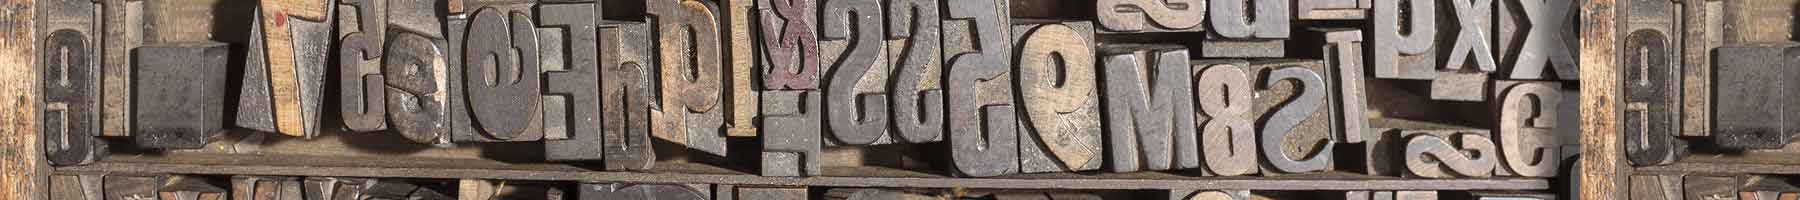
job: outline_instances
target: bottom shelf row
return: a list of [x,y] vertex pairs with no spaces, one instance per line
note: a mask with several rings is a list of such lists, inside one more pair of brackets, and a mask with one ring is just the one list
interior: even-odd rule
[[87,200],[223,200],[353,200],[376,199],[412,200],[567,199],[592,200],[795,200],[818,199],[843,200],[924,200],[973,199],[1014,200],[1098,200],[1121,199],[1221,200],[1333,199],[1356,200],[1456,200],[1463,199],[1552,200],[1558,197],[1547,193],[1515,191],[1271,191],[1231,190],[1037,190],[885,188],[761,186],[756,185],[592,183],[531,181],[376,178],[269,176],[155,175],[109,174],[105,175],[57,175],[51,181],[52,199]]

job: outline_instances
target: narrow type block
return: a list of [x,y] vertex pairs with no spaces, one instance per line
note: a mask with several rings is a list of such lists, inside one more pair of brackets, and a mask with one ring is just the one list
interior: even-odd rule
[[1677,175],[1634,175],[1629,178],[1629,189],[1630,199],[1653,200],[1668,200],[1683,199],[1682,190],[1681,176]]
[[885,43],[882,39],[885,27],[880,23],[865,22],[861,19],[879,19],[882,15],[881,1],[875,0],[822,0],[820,5],[819,50],[822,55],[818,58],[826,64],[820,67],[825,71],[824,94],[826,134],[830,136],[827,144],[854,145],[868,145],[892,141],[887,136],[888,123],[886,87],[886,79],[889,72]]
[[226,44],[214,42],[193,42],[157,44],[142,47],[138,50],[135,85],[137,108],[144,112],[134,112],[134,144],[145,148],[189,149],[202,148],[210,138],[219,134],[223,129],[224,112],[223,103],[226,87],[226,56],[228,49]]
[[1365,42],[1362,30],[1353,28],[1320,28],[1306,30],[1301,33],[1305,40],[1314,40],[1324,43],[1319,48],[1325,65],[1323,75],[1333,87],[1329,89],[1329,99],[1335,100],[1331,105],[1331,110],[1339,114],[1332,116],[1339,132],[1334,136],[1342,139],[1341,143],[1363,143],[1369,135],[1373,134],[1367,117],[1368,99],[1365,87],[1366,73],[1364,53]]
[[1336,113],[1328,108],[1335,100],[1327,97],[1331,87],[1319,72],[1325,71],[1322,60],[1265,60],[1251,63],[1251,73],[1258,74],[1254,82],[1257,86],[1255,102],[1255,111],[1261,114],[1258,125],[1260,150],[1265,162],[1263,166],[1264,175],[1329,171],[1334,147],[1342,139],[1336,137],[1335,123],[1332,118]]
[[754,41],[757,34],[752,27],[753,22],[760,21],[751,17],[755,12],[755,0],[719,0],[723,15],[721,20],[724,24],[720,33],[727,34],[723,46],[726,68],[730,78],[724,82],[730,95],[724,101],[729,103],[723,107],[729,112],[725,117],[725,135],[736,137],[755,137],[758,133],[758,127],[755,121],[758,114],[760,95],[755,86],[762,85],[752,78],[760,73],[757,69],[758,46]]
[[107,97],[102,93],[101,42],[93,36],[95,24],[94,13],[95,3],[80,1],[45,1],[40,3],[45,9],[38,11],[39,18],[60,20],[47,20],[39,23],[38,34],[43,36],[36,69],[39,87],[36,92],[43,102],[37,105],[37,117],[47,161],[55,165],[79,165],[93,162],[106,153],[105,142],[93,137],[104,135],[102,130],[103,114],[102,100]]
[[232,186],[231,192],[233,200],[303,200],[303,183],[299,178],[284,177],[245,176],[234,176],[231,181]]
[[337,20],[340,27],[336,33],[341,39],[336,50],[338,60],[337,64],[339,114],[344,126],[352,131],[361,132],[377,131],[387,129],[384,78],[381,67],[386,38],[386,29],[387,1],[375,0],[358,0],[347,4],[338,4],[339,8],[346,8]]
[[604,159],[604,145],[595,145],[603,143],[601,89],[598,37],[596,16],[597,4],[588,4],[551,4],[538,6],[539,16],[542,26],[558,27],[566,35],[564,41],[554,41],[550,44],[568,44],[564,51],[548,53],[566,55],[566,70],[545,72],[546,94],[561,96],[569,102],[564,106],[547,106],[543,109],[547,112],[560,112],[568,114],[562,121],[566,122],[567,140],[544,140],[546,161],[599,161]]
[[423,144],[449,144],[452,127],[451,94],[459,91],[460,85],[451,80],[460,80],[453,69],[460,60],[461,50],[450,43],[460,44],[463,34],[451,34],[447,37],[434,9],[435,2],[423,1],[392,1],[388,10],[389,28],[393,28],[393,33],[388,35],[381,66],[386,88],[384,94],[390,129],[408,139]]
[[1112,148],[1108,158],[1114,172],[1127,172],[1147,170],[1191,169],[1200,167],[1199,144],[1195,134],[1191,66],[1186,48],[1175,45],[1155,45],[1113,44],[1100,47],[1104,70],[1100,71],[1104,87],[1105,118],[1108,147]]
[[1103,150],[1098,87],[1092,24],[1084,22],[1036,21],[1019,20],[1012,25],[1013,33],[1019,53],[1014,74],[1020,100],[1016,100],[1025,113],[1019,124],[1022,131],[1018,138],[1021,172],[1028,173],[1095,170],[1101,167]]
[[818,91],[808,90],[776,90],[774,91],[764,91],[763,128],[762,138],[764,150],[761,161],[761,174],[765,176],[815,176],[821,174],[820,159],[823,143],[821,130],[825,127],[821,124],[822,116],[822,96]]
[[650,114],[656,106],[656,82],[653,63],[649,48],[641,48],[650,46],[652,29],[646,23],[632,22],[606,22],[599,29],[600,51],[602,128],[605,165],[606,170],[639,170],[648,169],[653,166],[656,156],[651,144],[652,119]]
[[133,175],[111,174],[106,176],[103,181],[104,199],[113,200],[146,199],[157,199],[161,190],[162,182],[168,177],[161,175]]
[[1712,54],[1714,50],[1724,45],[1724,20],[1722,9],[1724,2],[1716,0],[1686,1],[1681,6],[1681,39],[1682,81],[1682,136],[1711,136],[1712,117],[1710,111],[1713,101],[1710,95],[1714,92],[1712,86],[1716,66],[1713,65]]
[[1739,183],[1737,177],[1723,176],[1684,176],[1682,183],[1682,191],[1686,199],[1722,198],[1725,199],[1739,199],[1738,192],[1736,187]]
[[[101,0],[96,2],[100,3],[101,12],[98,19],[101,29],[96,37],[101,40],[94,47],[100,50],[95,54],[99,55],[101,91],[100,102],[101,124],[100,136],[130,136],[132,127],[133,96],[131,90],[133,86],[134,49],[144,44],[148,22],[145,10],[146,1],[124,0]],[[261,31],[258,25],[253,25],[251,48],[253,53],[260,52]],[[257,68],[262,65],[248,65],[257,67],[246,67],[245,74],[251,73],[251,68]],[[57,18],[60,19],[77,19],[83,17],[75,16],[71,18]],[[273,128],[257,129],[270,132]],[[253,83],[245,80],[246,85]]]
[[908,143],[940,142],[944,140],[944,119],[945,113],[943,76],[945,61],[942,49],[943,39],[940,23],[943,19],[941,9],[941,2],[936,0],[889,0],[886,5],[887,41],[892,80],[889,91],[891,122],[895,128],[892,134]]
[[158,190],[158,195],[160,199],[167,200],[224,200],[228,191],[207,181],[200,177],[182,176],[174,176],[164,180]]
[[1011,174],[1018,171],[1017,122],[1011,85],[1011,76],[1007,67],[1011,65],[1010,31],[1006,0],[949,1],[944,22],[944,52],[951,57],[946,64],[948,77],[945,81],[949,137],[953,164],[956,172],[964,176],[985,177]]
[[50,177],[49,184],[49,199],[56,200],[103,200],[105,195],[104,188],[102,188],[104,177],[101,175],[56,175]]
[[[1673,134],[1677,132],[1679,109],[1678,100],[1679,88],[1678,67],[1672,58],[1674,52],[1670,40],[1664,32],[1651,29],[1642,29],[1628,33],[1624,38],[1625,42],[1618,85],[1621,89],[1622,101],[1618,105],[1622,115],[1620,119],[1621,129],[1625,135],[1627,159],[1640,166],[1667,164],[1677,159]],[[1763,55],[1779,57],[1782,50],[1774,49]],[[1757,106],[1756,110],[1765,110],[1770,108]],[[1763,74],[1775,74],[1768,71],[1758,71]],[[1737,65],[1747,68],[1754,65]]]
[[724,38],[716,3],[704,0],[648,0],[646,4],[648,17],[655,30],[656,42],[656,65],[661,66],[660,74],[646,77],[660,77],[661,96],[659,110],[651,111],[651,117],[654,124],[652,134],[658,138],[716,156],[726,156],[725,135],[722,130],[725,126],[724,115],[730,111],[724,97],[727,93],[724,80],[725,71]]
[[1368,10],[1371,6],[1372,0],[1299,0],[1295,2],[1296,10],[1296,18],[1303,20],[1363,20],[1368,18]]
[[1197,126],[1199,131],[1202,156],[1205,160],[1206,171],[1213,175],[1226,176],[1236,176],[1254,174],[1259,172],[1258,138],[1254,122],[1259,115],[1255,114],[1253,96],[1254,86],[1251,71],[1247,69],[1251,63],[1241,60],[1195,60],[1193,64],[1194,73],[1193,104],[1198,106],[1194,109],[1200,115],[1195,115]]

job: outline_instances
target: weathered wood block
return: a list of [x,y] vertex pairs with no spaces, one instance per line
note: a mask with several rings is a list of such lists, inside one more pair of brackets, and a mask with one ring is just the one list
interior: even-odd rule
[[[1800,71],[1789,68],[1786,64],[1794,62],[1793,56],[1800,55],[1800,48],[1782,44],[1727,46],[1718,49],[1716,78],[1712,114],[1714,118],[1712,143],[1718,147],[1730,149],[1774,149],[1783,147],[1795,138],[1795,130],[1800,128],[1792,125],[1794,121],[1784,117],[1800,115],[1800,108],[1791,103],[1800,93],[1790,89],[1800,82],[1792,79]],[[1626,110],[1624,122],[1638,123],[1625,125],[1628,158],[1638,165],[1666,164],[1672,161],[1678,152],[1671,135],[1675,130],[1677,111],[1672,98],[1676,87],[1674,66],[1653,57],[1646,57],[1650,63],[1626,59],[1626,68],[1646,71],[1626,71],[1620,84],[1626,86],[1624,104]],[[1654,39],[1654,32],[1647,32],[1639,36],[1652,43],[1636,45],[1653,53],[1661,53],[1665,45]],[[1638,55],[1627,51],[1626,56]]]
[[1195,133],[1193,77],[1187,49],[1181,46],[1173,45],[1110,44],[1099,47],[1104,69],[1100,71],[1102,81],[1105,109],[1106,136],[1110,153],[1107,157],[1113,172],[1129,172],[1143,170],[1191,169],[1202,167],[1199,153],[1200,143]]
[[226,66],[227,44],[214,42],[190,42],[155,44],[139,48],[137,55],[135,86],[136,95],[134,99],[140,112],[134,113],[133,133],[134,143],[139,147],[165,149],[189,149],[202,148],[210,138],[219,134],[223,129],[224,114],[223,103],[225,96],[227,71]]
[[316,136],[320,128],[320,105],[324,96],[323,89],[330,44],[332,40],[331,7],[329,3],[306,1],[274,1],[259,6],[257,22],[252,28],[248,55],[265,55],[261,56],[248,56],[237,117],[237,126],[260,131],[280,133],[285,135],[303,137]]
[[164,180],[158,190],[159,199],[170,200],[224,200],[227,196],[227,189],[214,185],[201,177],[187,176],[173,176]]
[[388,14],[389,26],[395,33],[386,36],[381,68],[386,87],[384,96],[389,128],[411,141],[427,144],[447,144],[451,141],[452,120],[451,103],[460,99],[451,97],[452,93],[460,94],[460,84],[451,80],[461,80],[454,69],[459,69],[462,58],[454,55],[461,55],[461,45],[466,26],[453,26],[458,32],[447,37],[444,31],[445,24],[438,21],[434,2],[420,1],[392,1],[389,6]]
[[56,200],[103,200],[105,195],[103,185],[104,176],[100,175],[57,175],[49,177],[49,199]]
[[1169,196],[1169,200],[1248,200],[1252,198],[1249,190],[1210,190],[1206,191],[1196,190],[1170,190]]
[[689,33],[685,34],[655,34],[655,66],[660,66],[659,74],[646,77],[660,77],[660,110],[651,111],[653,136],[695,150],[717,156],[726,156],[725,137],[725,114],[732,112],[726,97],[729,93],[723,75],[728,74],[726,70],[725,33],[715,2],[704,0],[648,0],[646,4],[649,21],[656,33]]
[[[144,45],[148,22],[145,11],[146,1],[120,0],[103,0],[98,2],[100,6],[98,22],[100,29],[95,37],[99,39],[97,45],[100,68],[101,95],[100,100],[100,136],[131,136],[133,109],[132,90],[134,61],[132,57],[134,48]],[[260,52],[261,37],[252,37],[252,53]],[[262,35],[259,26],[253,25],[252,35]],[[251,73],[255,67],[246,67],[245,74]],[[245,80],[246,85],[253,83]],[[268,131],[274,128],[262,129]]]
[[[809,194],[807,188],[801,187],[790,188],[774,187],[735,187],[732,192],[733,196],[727,198],[737,200],[784,200],[809,199]],[[728,197],[719,197],[723,199]]]
[[1738,193],[1736,187],[1739,183],[1737,177],[1725,176],[1685,176],[1682,181],[1681,190],[1685,199],[1699,199],[1712,198],[1739,199]]
[[1682,67],[1682,126],[1681,136],[1710,136],[1712,120],[1710,109],[1713,103],[1711,96],[1713,92],[1712,84],[1716,67],[1711,58],[1714,50],[1724,45],[1724,23],[1723,8],[1724,2],[1716,0],[1701,0],[1699,1],[1686,1],[1681,4],[1681,20],[1680,24],[1682,48],[1681,53]]
[[947,199],[951,198],[946,192],[928,189],[895,189],[873,188],[833,188],[826,191],[824,195],[824,199],[831,200],[918,200]]
[[764,102],[762,125],[764,133],[762,133],[763,151],[761,160],[761,176],[814,176],[822,174],[821,163],[823,140],[821,130],[825,127],[822,123],[823,112],[820,92],[812,90],[775,90],[763,92]]
[[118,174],[110,174],[105,176],[102,183],[104,192],[104,199],[113,200],[144,199],[158,199],[163,181],[168,177],[165,175],[140,175]]
[[1094,32],[1093,25],[1087,22],[1065,21],[1015,20],[1012,27],[1016,48],[1019,52],[1014,73],[1019,98],[1017,102],[1024,112],[1019,123],[1021,134],[1018,138],[1021,172],[1030,173],[1097,170],[1102,164],[1102,133],[1098,73],[1095,65]]
[[1368,10],[1372,5],[1372,0],[1299,0],[1294,3],[1296,7],[1295,12],[1296,18],[1300,20],[1364,20],[1368,18]]
[[759,45],[755,42],[757,34],[752,25],[760,20],[751,16],[757,12],[755,5],[756,0],[721,0],[719,3],[725,30],[721,30],[721,34],[726,34],[723,49],[728,72],[731,77],[724,84],[729,85],[727,89],[730,94],[724,101],[729,102],[724,108],[730,113],[725,116],[725,135],[735,137],[755,137],[758,133],[756,119],[759,113],[759,91],[755,88],[761,84],[752,78],[760,73],[756,68],[759,49]]
[[1682,177],[1675,175],[1632,175],[1629,180],[1629,195],[1631,199],[1654,200],[1664,200],[1683,199],[1682,190]]

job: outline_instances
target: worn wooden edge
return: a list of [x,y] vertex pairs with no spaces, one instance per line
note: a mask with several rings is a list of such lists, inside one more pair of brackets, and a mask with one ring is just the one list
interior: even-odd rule
[[1587,84],[1581,85],[1581,153],[1579,164],[1580,188],[1579,197],[1585,200],[1626,199],[1625,193],[1620,190],[1620,184],[1628,182],[1625,175],[1629,168],[1620,157],[1623,153],[1618,128],[1616,123],[1615,96],[1618,92],[1615,84],[1617,77],[1617,50],[1616,37],[1621,27],[1615,25],[1617,18],[1616,0],[1582,0],[1579,13],[1581,28],[1579,60],[1580,70],[1580,79]]
[[47,199],[49,166],[40,143],[41,134],[36,127],[36,103],[39,98],[35,95],[36,81],[36,74],[33,69],[36,65],[35,49],[37,42],[35,31],[36,0],[0,1],[0,13],[0,109],[0,131],[0,186],[0,199]]
[[963,188],[1030,189],[1183,189],[1206,190],[1230,189],[1269,190],[1548,190],[1550,185],[1547,179],[1521,178],[1450,179],[1409,179],[1342,173],[1334,173],[1269,177],[1197,177],[1157,172],[1087,174],[1059,173],[1011,175],[992,178],[955,178],[929,173],[877,167],[827,167],[823,177],[766,177],[700,164],[676,163],[658,163],[657,170],[638,172],[595,171],[576,166],[557,164],[513,164],[488,160],[432,158],[404,158],[374,162],[362,157],[268,155],[192,154],[186,155],[118,155],[90,165],[57,168],[55,173],[68,175],[125,173],[138,174],[260,175],[448,179],[496,179],[530,181],[614,182],[638,183],[854,187]]

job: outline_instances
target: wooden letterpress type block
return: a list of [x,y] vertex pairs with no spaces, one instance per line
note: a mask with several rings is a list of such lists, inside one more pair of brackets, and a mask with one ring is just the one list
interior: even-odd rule
[[1331,105],[1331,110],[1339,114],[1331,116],[1340,132],[1334,136],[1342,139],[1341,143],[1362,143],[1366,136],[1373,134],[1367,117],[1368,102],[1365,90],[1366,71],[1364,53],[1365,42],[1362,30],[1353,28],[1318,28],[1304,30],[1295,39],[1310,42],[1318,42],[1320,55],[1315,56],[1323,58],[1325,71],[1321,72],[1331,86],[1328,98],[1335,100]]
[[1087,22],[1018,20],[1011,26],[1018,51],[1014,75],[1018,90],[1019,106],[1025,112],[1019,122],[1021,133],[1018,138],[1021,172],[1028,173],[1067,171],[1082,171],[1099,169],[1102,162],[1102,128],[1100,124],[1100,99],[1093,37],[1093,25]]
[[103,200],[105,194],[102,186],[104,177],[100,175],[55,175],[50,178],[49,183],[49,199],[54,200]]
[[722,130],[725,126],[724,114],[730,112],[724,97],[727,93],[725,78],[719,76],[726,75],[725,64],[723,26],[714,2],[705,0],[650,0],[646,2],[648,18],[656,33],[656,43],[655,66],[661,66],[660,74],[646,77],[660,77],[660,110],[652,110],[653,136],[703,152],[718,156],[726,155],[725,136]]
[[[94,45],[99,56],[100,76],[96,78],[101,82],[100,108],[101,118],[97,120],[100,125],[99,136],[130,136],[132,127],[133,95],[132,89],[134,65],[133,50],[145,43],[147,20],[144,1],[134,0],[96,0],[100,5],[100,14],[98,20],[101,28],[95,35],[101,42]],[[253,37],[253,43],[260,41],[261,37]],[[260,31],[251,34],[261,36]],[[251,69],[244,72],[250,73]],[[256,48],[261,46],[251,46]]]
[[1003,193],[993,194],[991,198],[997,200],[1100,200],[1105,198],[1097,194],[1080,192],[1009,192]]
[[[1445,38],[1449,38],[1452,45],[1440,57],[1443,70],[1458,71],[1470,71],[1491,72],[1497,70],[1491,35],[1494,29],[1493,16],[1495,0],[1454,0],[1449,2],[1447,7],[1440,7],[1440,10],[1449,10],[1453,12],[1440,12],[1446,16],[1439,17],[1455,23],[1438,23],[1443,27],[1415,27],[1419,28],[1427,28],[1423,31],[1430,31],[1430,28],[1437,28],[1445,33],[1455,30],[1454,36]],[[1466,65],[1474,65],[1473,69],[1469,69]]]
[[158,190],[160,199],[169,200],[225,200],[228,191],[224,188],[212,184],[200,177],[186,176],[174,176],[164,180]]
[[108,174],[104,179],[102,183],[104,192],[104,199],[113,200],[152,199],[158,199],[163,181],[168,177],[161,175],[130,175]]
[[1100,47],[1103,68],[1100,72],[1103,88],[1106,130],[1108,146],[1112,148],[1108,157],[1113,172],[1129,172],[1143,170],[1191,169],[1200,167],[1199,141],[1195,134],[1192,84],[1193,78],[1187,49],[1177,45],[1157,45],[1113,44]]
[[1505,191],[1472,191],[1467,194],[1466,198],[1476,200],[1552,200],[1556,199],[1556,195],[1547,193],[1521,192]]
[[1739,199],[1736,186],[1737,187],[1739,183],[1737,177],[1725,176],[1685,176],[1682,181],[1681,191],[1686,199],[1704,199],[1708,198],[1729,199]]
[[38,77],[36,94],[41,98],[42,103],[37,105],[38,118],[47,160],[56,165],[78,165],[93,162],[106,153],[104,142],[94,137],[104,135],[102,131],[103,115],[102,101],[105,96],[102,91],[101,42],[96,35],[95,3],[85,1],[46,1],[38,2],[42,9],[37,12],[40,19],[57,19],[40,21],[36,30],[38,35],[42,35],[36,72]]
[[302,182],[302,196],[306,199],[315,199],[344,200],[363,199],[363,193],[366,188],[376,182],[371,179],[347,178],[323,177],[306,177]]
[[[567,101],[566,106],[551,106],[546,103],[545,113],[567,113],[566,117],[561,120],[546,118],[546,135],[550,132],[551,122],[562,121],[567,124],[559,127],[566,131],[566,140],[544,140],[545,158],[552,161],[598,161],[604,158],[604,146],[600,145],[604,139],[602,131],[600,62],[598,58],[599,42],[595,12],[597,5],[590,3],[582,4],[547,4],[538,6],[540,25],[560,28],[568,45],[562,52],[552,52],[548,54],[563,54],[566,59],[564,70],[545,72],[546,93],[560,96]],[[566,41],[554,41],[550,44],[560,44]]]
[[[1800,72],[1783,64],[1793,62],[1798,49],[1788,45],[1734,45],[1718,49],[1714,102],[1711,114],[1714,118],[1711,140],[1716,146],[1729,149],[1774,149],[1783,147],[1795,138],[1794,131],[1800,127],[1792,125],[1794,121],[1784,117],[1800,115],[1800,108],[1791,103],[1800,93],[1790,90],[1800,81],[1790,80]],[[1675,141],[1670,135],[1675,129],[1674,125],[1677,113],[1673,104],[1674,73],[1672,64],[1627,50],[1625,56],[1640,56],[1644,59],[1626,59],[1625,72],[1620,84],[1625,86],[1625,122],[1638,124],[1625,124],[1628,157],[1638,165],[1667,164],[1677,155]],[[1637,37],[1649,43],[1635,45],[1628,39],[1626,49],[1643,49],[1652,53],[1659,53],[1667,47],[1654,38],[1656,32],[1646,32]],[[1649,59],[1647,64],[1637,60]]]
[[536,141],[543,137],[540,64],[538,36],[527,5],[484,5],[470,15],[464,39],[468,43],[462,44],[461,83],[464,95],[457,99],[465,102],[460,106],[451,107],[454,114],[468,117],[453,117],[452,125],[472,127],[467,131],[453,130],[451,140],[461,142],[503,142]]
[[758,6],[762,33],[761,45],[765,72],[762,77],[764,90],[806,90],[819,89],[818,85],[820,74],[818,41],[815,27],[817,20],[817,3],[811,0],[761,0]]
[[[1679,158],[1676,147],[1680,142],[1672,137],[1678,131],[1680,106],[1678,102],[1680,91],[1679,67],[1673,58],[1675,50],[1672,41],[1665,32],[1655,29],[1638,29],[1627,34],[1624,39],[1620,78],[1618,84],[1622,91],[1622,101],[1618,104],[1619,110],[1623,110],[1620,124],[1626,141],[1626,157],[1636,166],[1668,164]],[[1766,52],[1767,56],[1780,57],[1782,50],[1778,48],[1766,51],[1750,52],[1738,52],[1731,55],[1755,55],[1760,52]],[[1785,141],[1787,137],[1779,138],[1764,138],[1755,142],[1774,141]],[[1756,74],[1777,74],[1775,70],[1757,70]],[[1754,106],[1756,110],[1780,110],[1762,106]],[[1742,68],[1755,68],[1753,64],[1744,63]],[[1752,94],[1755,95],[1781,95],[1777,94]],[[1734,53],[1724,50],[1720,53]],[[1756,90],[1748,88],[1741,88],[1745,90]]]
[[214,42],[192,42],[159,44],[142,47],[137,51],[135,87],[136,95],[134,99],[140,112],[134,113],[133,138],[138,146],[149,148],[188,149],[201,148],[209,139],[222,131],[224,118],[223,103],[226,87],[226,44]]
[[1751,175],[1744,178],[1743,183],[1736,190],[1741,200],[1773,200],[1796,199],[1800,194],[1796,194],[1800,189],[1782,179],[1778,178],[1758,175]]
[[231,181],[232,182],[231,195],[233,200],[299,200],[303,199],[304,184],[299,178],[284,177],[242,176],[234,176]]
[[336,50],[338,60],[337,65],[339,114],[343,124],[349,130],[359,132],[386,130],[385,77],[381,74],[386,36],[387,1],[375,0],[358,0],[348,4],[339,4],[339,12],[337,36],[341,39]]
[[1249,190],[1209,190],[1205,191],[1195,190],[1171,190],[1169,194],[1169,200],[1251,200],[1251,195]]
[[898,189],[864,188],[832,188],[825,192],[824,199],[833,200],[918,200],[951,199],[945,192],[930,190]]
[[725,24],[721,33],[726,34],[727,40],[723,50],[727,66],[727,70],[731,77],[724,84],[728,85],[729,95],[725,101],[730,102],[723,107],[730,113],[725,116],[726,135],[736,137],[755,137],[758,133],[755,120],[759,112],[759,102],[758,91],[753,87],[761,84],[752,79],[759,72],[755,70],[759,47],[754,41],[756,34],[752,26],[758,19],[751,17],[755,12],[755,0],[720,0],[721,9],[724,13],[722,20]]
[[944,140],[944,87],[942,83],[945,61],[942,49],[943,37],[940,26],[942,21],[941,2],[936,0],[888,0],[886,6],[887,40],[892,82],[889,90],[891,122],[895,128],[893,134],[909,143],[939,142]]
[[785,200],[808,199],[808,193],[807,188],[802,187],[792,188],[788,188],[768,187],[764,188],[752,187],[736,187],[732,193],[732,197],[719,197],[719,199],[750,200]]
[[1406,130],[1401,133],[1406,139],[1403,156],[1408,176],[1431,178],[1481,177],[1488,177],[1492,175],[1499,162],[1497,149],[1489,134],[1486,130]]
[[1677,175],[1634,175],[1630,177],[1629,188],[1630,199],[1653,200],[1664,200],[1683,199],[1681,177]]
[[[1436,66],[1435,56],[1438,51],[1435,41],[1438,37],[1438,31],[1434,31],[1437,25],[1439,7],[1436,0],[1374,0],[1372,11],[1373,19],[1369,42],[1373,59],[1370,66],[1374,68],[1375,78],[1423,80],[1433,79]],[[1406,26],[1411,29],[1401,29]]]
[[291,136],[315,136],[319,132],[320,104],[323,93],[325,68],[328,58],[331,37],[332,7],[327,0],[300,0],[295,1],[273,1],[259,5],[257,24],[252,26],[252,38],[248,55],[264,55],[248,57],[239,107],[238,126],[260,131],[273,132]]
[[943,24],[944,42],[944,52],[951,58],[946,62],[947,76],[945,82],[949,137],[953,164],[956,172],[962,176],[988,177],[1014,173],[1018,171],[1017,121],[1013,99],[1010,70],[1011,63],[1010,20],[1006,17],[1008,1],[1004,0],[950,1]]
[[1195,116],[1202,156],[1205,160],[1206,172],[1213,175],[1226,176],[1234,176],[1254,174],[1259,171],[1257,148],[1258,141],[1254,122],[1259,115],[1255,114],[1253,97],[1254,91],[1253,75],[1249,69],[1250,62],[1241,60],[1194,60],[1193,65],[1194,86],[1193,91],[1193,110],[1200,114]]
[[1493,85],[1492,94],[1498,104],[1493,107],[1499,121],[1496,138],[1501,155],[1504,170],[1498,170],[1506,174],[1530,177],[1554,177],[1560,164],[1561,156],[1560,148],[1566,143],[1556,131],[1560,126],[1578,126],[1578,124],[1559,124],[1560,120],[1557,112],[1561,109],[1563,98],[1560,84],[1555,82],[1497,81]]
[[1507,68],[1502,71],[1508,79],[1535,80],[1575,80],[1579,78],[1576,57],[1579,48],[1577,34],[1581,28],[1576,22],[1578,8],[1575,1],[1507,0],[1498,0],[1496,9],[1495,36],[1499,53],[1502,57],[1499,64]]
[[1251,73],[1258,76],[1252,81],[1257,86],[1254,110],[1261,115],[1258,124],[1260,153],[1265,159],[1263,165],[1264,175],[1329,171],[1335,143],[1339,141],[1332,116],[1337,113],[1327,107],[1336,100],[1328,98],[1331,86],[1319,72],[1325,72],[1323,62],[1318,60],[1264,60],[1252,62],[1250,66]]
[[764,91],[762,128],[767,132],[761,134],[764,148],[761,160],[761,176],[813,176],[821,174],[820,159],[822,148],[823,111],[820,92],[813,90],[772,90]]
[[1281,57],[1285,55],[1284,40],[1289,38],[1291,18],[1290,0],[1248,0],[1246,1],[1209,1],[1208,19],[1212,27],[1211,31],[1201,45],[1201,57],[1215,58],[1220,57]]
[[1368,10],[1371,6],[1372,0],[1297,0],[1295,4],[1296,17],[1301,20],[1363,20],[1368,18]]
[[655,88],[658,75],[653,74],[655,65],[650,56],[651,34],[651,30],[647,24],[634,22],[610,22],[603,23],[599,30],[600,50],[602,128],[605,165],[606,170],[623,170],[628,169],[639,170],[651,168],[655,160],[655,153],[652,147],[650,134],[652,130],[651,112],[657,105]]
[[1682,95],[1681,136],[1711,136],[1710,127],[1713,122],[1710,111],[1713,101],[1710,95],[1713,93],[1712,84],[1715,72],[1711,52],[1724,45],[1724,31],[1723,2],[1718,0],[1695,0],[1681,2],[1681,36],[1682,48],[1680,53],[1682,62]]
[[1172,1],[1150,0],[1101,0],[1095,2],[1096,22],[1102,32],[1113,33],[1154,32],[1197,32],[1206,28],[1201,24],[1207,16],[1207,1],[1199,0],[1178,0]]
[[887,77],[889,73],[883,24],[863,19],[881,19],[883,11],[879,0],[821,0],[819,22],[819,60],[824,62],[821,70],[825,72],[824,93],[825,115],[824,121],[827,126],[828,144],[849,145],[866,145],[891,142],[886,133],[888,128]]
[[[1765,43],[1787,42],[1791,40],[1791,36],[1794,32],[1795,22],[1787,19],[1794,17],[1796,0],[1734,0],[1726,1],[1722,11],[1725,17],[1724,36],[1726,42],[1730,44]],[[1664,18],[1673,16],[1673,15],[1657,16]]]
[[711,195],[692,186],[680,185],[666,185],[644,184],[637,185],[614,183],[582,183],[574,193],[576,197],[582,200],[603,200],[626,199],[646,199],[669,200],[705,200],[710,199]]

